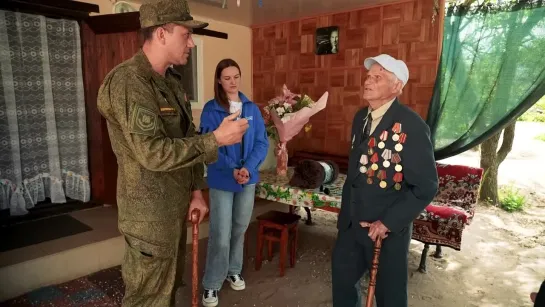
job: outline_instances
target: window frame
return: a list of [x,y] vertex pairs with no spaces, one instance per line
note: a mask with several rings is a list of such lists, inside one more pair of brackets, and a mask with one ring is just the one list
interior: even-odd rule
[[202,109],[205,103],[204,98],[204,85],[203,54],[203,41],[202,37],[197,36],[193,35],[192,38],[197,49],[196,55],[193,48],[190,55],[191,57],[196,56],[196,73],[192,71],[193,75],[192,77],[194,84],[196,83],[197,92],[198,92],[197,96],[197,100],[190,100],[191,104],[192,110],[197,109]]

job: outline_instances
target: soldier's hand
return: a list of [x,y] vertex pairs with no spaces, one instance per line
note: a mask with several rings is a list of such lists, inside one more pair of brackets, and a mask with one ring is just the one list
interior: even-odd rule
[[194,209],[198,209],[200,212],[199,219],[198,223],[200,224],[209,210],[209,208],[199,190],[198,192],[200,193],[193,193],[190,203],[188,218],[189,219],[191,219],[191,213]]
[[536,292],[532,292],[530,295],[531,300],[534,304],[537,297],[537,293]]
[[217,129],[213,132],[220,147],[221,146],[231,145],[233,144],[240,143],[244,134],[249,127],[247,119],[234,120],[240,115],[240,111],[235,112],[237,113],[232,114],[225,118]]

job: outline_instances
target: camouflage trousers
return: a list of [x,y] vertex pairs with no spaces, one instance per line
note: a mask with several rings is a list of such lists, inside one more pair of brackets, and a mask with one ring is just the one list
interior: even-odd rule
[[125,252],[121,270],[125,288],[125,293],[121,307],[167,307],[174,306],[176,290],[184,284],[182,280],[184,272],[187,231],[187,225],[184,218],[170,221],[154,222],[120,222],[120,230],[125,238]]

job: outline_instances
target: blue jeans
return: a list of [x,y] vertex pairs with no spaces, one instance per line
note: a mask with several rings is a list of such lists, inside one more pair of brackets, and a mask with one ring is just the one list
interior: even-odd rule
[[203,280],[203,288],[213,290],[219,290],[228,275],[240,274],[242,270],[243,260],[244,235],[251,219],[254,205],[255,189],[255,183],[244,187],[243,191],[234,193],[232,192],[214,189],[209,190],[210,205],[208,246],[205,273]]

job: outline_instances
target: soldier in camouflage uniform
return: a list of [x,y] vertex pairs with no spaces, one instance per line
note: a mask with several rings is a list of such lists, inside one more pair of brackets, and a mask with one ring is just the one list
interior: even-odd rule
[[191,36],[192,29],[207,27],[207,23],[192,20],[186,0],[161,0],[143,4],[140,9],[140,21],[145,42],[141,50],[130,59],[115,67],[105,78],[98,94],[98,109],[106,119],[110,139],[118,164],[117,200],[119,229],[127,241],[122,267],[122,275],[126,288],[122,306],[162,307],[173,306],[177,287],[181,286],[185,259],[186,235],[188,212],[196,208],[201,211],[201,221],[209,209],[202,196],[204,164],[216,162],[219,147],[239,143],[248,126],[247,119],[235,120],[238,114],[227,117],[215,131],[202,135],[197,135],[192,120],[191,106],[181,86],[181,78],[170,65],[185,65],[194,43]]

